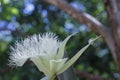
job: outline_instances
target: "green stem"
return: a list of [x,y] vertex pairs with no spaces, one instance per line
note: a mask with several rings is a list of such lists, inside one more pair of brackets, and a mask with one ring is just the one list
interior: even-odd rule
[[55,76],[51,76],[49,80],[55,80]]

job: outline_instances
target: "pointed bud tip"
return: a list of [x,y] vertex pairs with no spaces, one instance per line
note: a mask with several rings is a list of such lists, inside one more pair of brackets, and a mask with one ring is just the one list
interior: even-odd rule
[[79,32],[75,32],[75,33],[72,34],[75,35]]
[[95,38],[93,38],[89,39],[88,43],[91,44],[93,44],[95,40],[99,39],[101,36],[102,35],[98,36]]

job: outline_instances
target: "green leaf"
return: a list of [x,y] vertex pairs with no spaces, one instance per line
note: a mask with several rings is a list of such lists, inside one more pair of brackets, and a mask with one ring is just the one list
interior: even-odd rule
[[17,15],[19,14],[19,12],[17,8],[13,7],[10,9],[12,14]]
[[3,0],[3,3],[6,4],[10,3],[10,0]]
[[4,41],[0,41],[0,52],[4,52],[7,48],[8,44]]

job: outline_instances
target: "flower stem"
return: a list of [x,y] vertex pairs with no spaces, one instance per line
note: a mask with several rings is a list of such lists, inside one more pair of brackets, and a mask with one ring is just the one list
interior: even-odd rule
[[49,80],[55,80],[55,76],[51,76]]

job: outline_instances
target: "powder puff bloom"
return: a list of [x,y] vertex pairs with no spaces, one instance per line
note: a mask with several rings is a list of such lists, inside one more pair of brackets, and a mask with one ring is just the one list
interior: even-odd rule
[[42,35],[38,34],[40,35],[34,35],[23,40],[19,42],[16,42],[14,47],[11,47],[10,58],[9,56],[10,60],[9,58],[10,65],[19,66],[23,66],[24,63],[29,59],[36,65],[38,69],[44,73],[47,77],[46,77],[41,80],[54,80],[56,74],[57,75],[58,75],[63,72],[71,66],[80,56],[88,47],[91,43],[97,39],[97,38],[90,41],[89,40],[89,44],[84,47],[79,51],[78,52],[72,59],[68,60],[68,58],[64,58],[63,55],[64,57],[64,52],[65,46],[67,42],[72,35],[75,35],[73,34],[71,35],[66,38],[63,42],[59,41],[56,35],[52,33],[46,33]]

